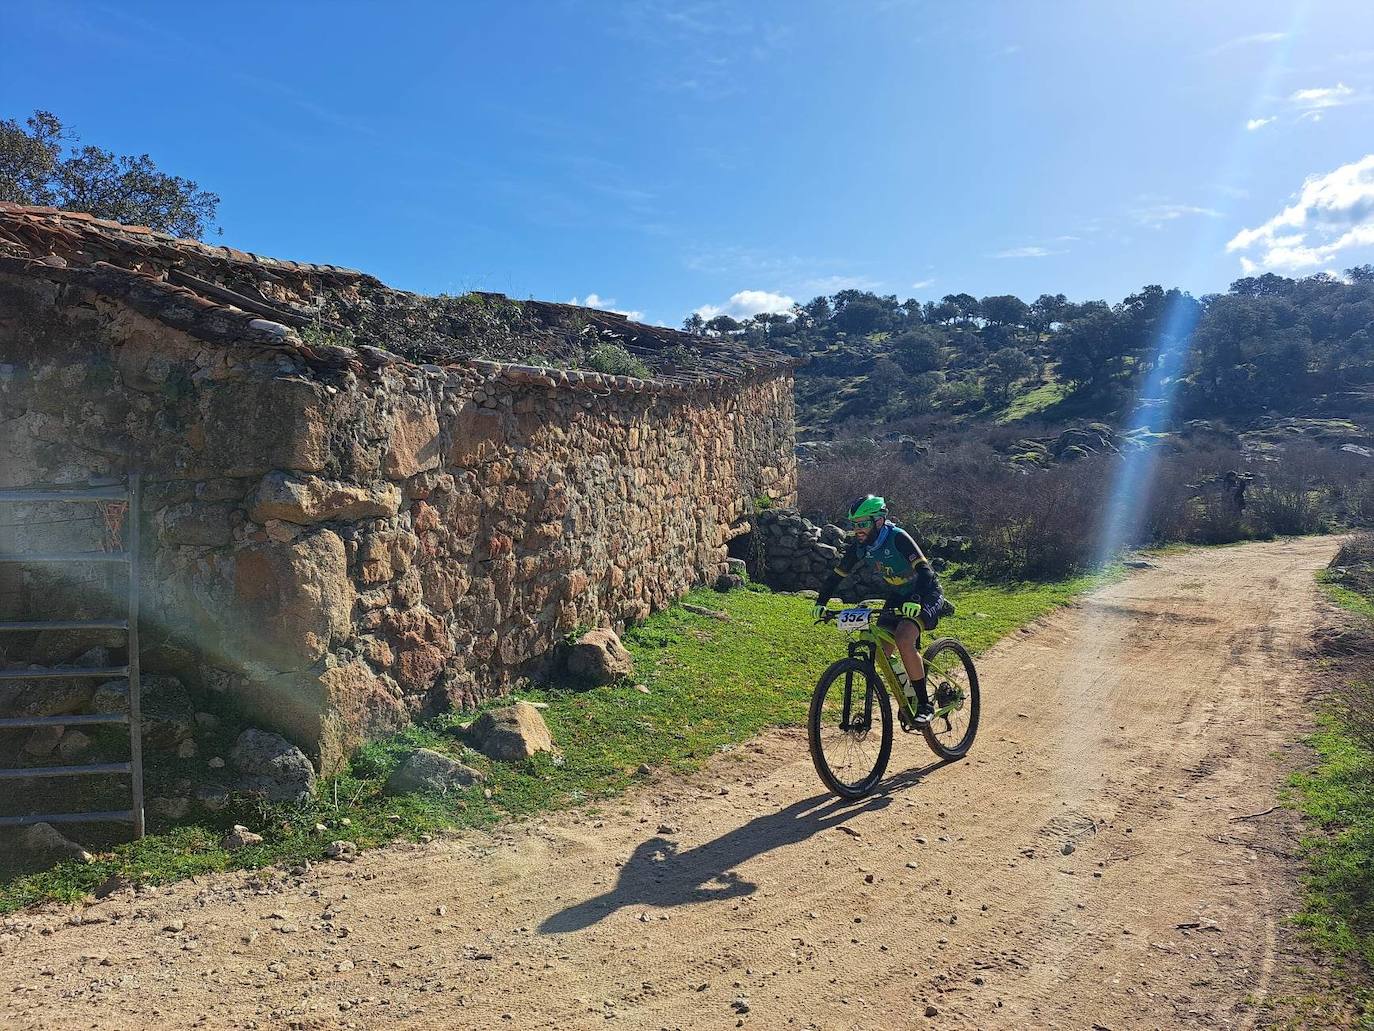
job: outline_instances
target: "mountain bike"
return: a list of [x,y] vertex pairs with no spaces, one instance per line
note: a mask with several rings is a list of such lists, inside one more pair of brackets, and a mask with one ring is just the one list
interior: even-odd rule
[[[906,699],[896,671],[902,663],[892,633],[877,624],[880,609],[861,606],[831,612],[822,618],[850,637],[847,657],[832,664],[820,677],[812,697],[808,722],[809,747],[818,775],[831,791],[849,800],[869,794],[883,777],[890,758],[893,739],[892,701],[896,701],[900,724],[904,732],[916,731],[915,700]],[[922,653],[934,715],[921,729],[930,749],[946,761],[964,757],[973,742],[979,723],[979,686],[976,668],[966,648],[953,637],[934,639]],[[884,643],[894,649],[890,660],[883,650]]]

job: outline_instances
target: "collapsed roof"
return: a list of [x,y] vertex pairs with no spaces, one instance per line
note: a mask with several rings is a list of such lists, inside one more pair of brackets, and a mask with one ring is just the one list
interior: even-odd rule
[[796,360],[775,352],[739,346],[728,339],[698,337],[668,328],[638,323],[614,312],[544,301],[518,301],[488,291],[431,297],[391,288],[370,275],[347,268],[271,258],[94,217],[86,213],[0,202],[0,270],[79,286],[124,301],[142,313],[203,339],[224,343],[288,344],[298,352],[339,356],[354,352],[371,364],[398,359],[437,365],[511,363],[524,367],[577,367],[600,345],[616,344],[644,365],[655,382],[682,387],[764,376],[794,365]]

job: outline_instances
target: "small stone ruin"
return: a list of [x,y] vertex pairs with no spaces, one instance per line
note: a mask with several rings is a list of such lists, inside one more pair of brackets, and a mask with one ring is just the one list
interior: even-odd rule
[[[423,299],[349,269],[268,258],[69,212],[0,203],[0,488],[118,479],[135,468],[146,486],[138,513],[108,512],[96,536],[118,537],[122,518],[141,520],[144,671],[173,679],[149,694],[165,701],[169,747],[183,747],[198,698],[219,692],[259,725],[299,745],[322,772],[330,771],[359,744],[429,712],[472,705],[546,671],[554,648],[576,629],[625,626],[728,572],[727,544],[750,529],[755,498],[795,501],[792,359],[637,323],[608,312],[483,294]],[[113,594],[97,570],[18,565],[0,568],[0,618],[99,618]],[[48,630],[0,641],[0,667],[69,662],[119,641]],[[2,552],[73,547],[73,529],[52,506],[32,505],[0,527]],[[93,690],[53,684],[0,687],[0,715],[90,712]],[[635,362],[636,376],[587,371],[583,356],[609,345]]]

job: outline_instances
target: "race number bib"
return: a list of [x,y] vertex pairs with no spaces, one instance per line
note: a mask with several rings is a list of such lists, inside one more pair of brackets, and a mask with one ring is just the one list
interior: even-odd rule
[[837,618],[837,627],[842,631],[857,631],[867,629],[870,622],[871,611],[864,608],[842,609]]

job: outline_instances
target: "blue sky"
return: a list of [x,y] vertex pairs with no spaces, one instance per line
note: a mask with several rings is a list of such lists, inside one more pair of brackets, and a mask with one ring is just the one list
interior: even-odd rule
[[0,118],[49,108],[93,144],[140,153],[222,195],[220,241],[260,253],[360,267],[394,285],[431,293],[483,289],[556,300],[581,298],[673,325],[699,306],[742,314],[850,286],[927,299],[958,291],[1116,299],[1150,281],[1204,292],[1222,289],[1245,269],[1306,274],[1374,259],[1374,65],[1374,3],[1360,2],[949,2],[614,2],[175,4],[9,0],[0,77]]

